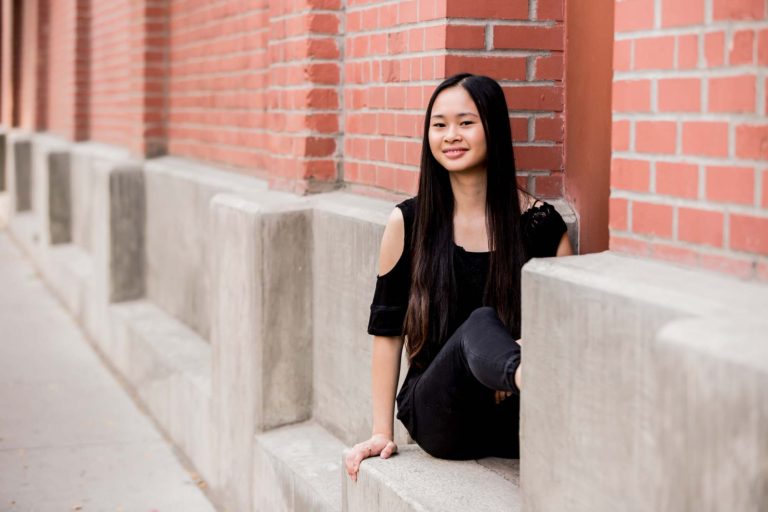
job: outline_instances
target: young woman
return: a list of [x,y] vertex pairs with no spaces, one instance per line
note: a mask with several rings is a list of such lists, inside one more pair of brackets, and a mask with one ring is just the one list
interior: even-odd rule
[[355,481],[362,459],[378,455],[386,459],[398,450],[393,440],[393,412],[402,348],[405,342],[410,367],[397,398],[398,416],[418,445],[436,458],[467,459],[491,456],[514,458],[519,457],[520,321],[520,278],[522,265],[528,258],[572,254],[563,220],[553,207],[518,190],[507,107],[502,88],[491,78],[460,73],[443,81],[432,94],[426,113],[418,195],[397,205],[386,224],[381,245],[379,269],[368,328],[374,339],[372,360],[373,436],[346,451],[347,474]]

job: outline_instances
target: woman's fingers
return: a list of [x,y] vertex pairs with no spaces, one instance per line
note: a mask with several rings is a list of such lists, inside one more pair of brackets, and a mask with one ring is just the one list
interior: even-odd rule
[[387,444],[381,452],[380,457],[385,459],[390,457],[391,455],[397,451],[397,447],[395,443],[391,441],[387,443]]

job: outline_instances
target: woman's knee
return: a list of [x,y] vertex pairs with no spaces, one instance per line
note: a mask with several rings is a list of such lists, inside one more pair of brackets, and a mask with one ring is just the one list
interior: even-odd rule
[[473,310],[469,316],[466,321],[469,325],[482,324],[486,323],[489,321],[498,320],[498,314],[494,308],[488,306],[484,306]]

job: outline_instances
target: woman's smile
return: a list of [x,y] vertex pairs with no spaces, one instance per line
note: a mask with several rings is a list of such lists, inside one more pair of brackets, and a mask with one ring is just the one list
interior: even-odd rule
[[450,159],[457,159],[462,157],[468,150],[465,148],[452,148],[444,150],[444,154]]

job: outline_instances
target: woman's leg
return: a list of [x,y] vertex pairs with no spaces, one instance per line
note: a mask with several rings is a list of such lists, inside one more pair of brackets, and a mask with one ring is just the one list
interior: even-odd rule
[[[485,307],[475,310],[448,340],[414,386],[412,400],[415,428],[411,435],[429,453],[439,458],[467,459],[499,454],[512,457],[517,453],[517,413],[520,398],[515,394],[500,405],[495,404],[494,395],[496,390],[518,391],[514,384],[514,373],[520,361],[520,347],[503,325],[494,309]],[[502,417],[513,418],[515,422],[504,426],[491,424]],[[499,436],[507,429],[508,436]]]

